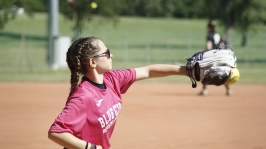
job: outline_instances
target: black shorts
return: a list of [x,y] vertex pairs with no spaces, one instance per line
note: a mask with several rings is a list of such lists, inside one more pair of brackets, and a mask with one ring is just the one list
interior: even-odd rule
[[[93,144],[91,144],[91,148],[89,149],[97,149],[97,146]],[[68,149],[64,147],[63,149]]]

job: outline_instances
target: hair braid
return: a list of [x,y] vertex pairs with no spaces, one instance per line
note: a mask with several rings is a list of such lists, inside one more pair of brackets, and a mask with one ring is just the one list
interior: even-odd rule
[[81,38],[75,41],[69,48],[67,54],[67,58],[66,60],[71,73],[71,77],[70,80],[71,86],[69,96],[74,92],[79,82],[80,75],[82,74],[84,75],[87,71],[87,63],[89,59],[93,57],[93,55],[97,55],[95,54],[100,50],[97,44],[97,42],[93,42],[99,38],[93,37],[89,37],[85,38]]

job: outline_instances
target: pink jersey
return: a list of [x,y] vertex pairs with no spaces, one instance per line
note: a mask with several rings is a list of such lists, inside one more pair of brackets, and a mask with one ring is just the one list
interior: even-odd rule
[[103,149],[107,149],[111,146],[109,141],[114,129],[116,122],[117,117],[121,108],[122,103],[122,99],[121,94],[125,93],[131,85],[132,85],[136,78],[135,69],[127,69],[125,70],[114,70],[104,73],[104,84],[106,85],[106,89],[100,89],[91,84],[87,81],[83,80],[72,95],[68,100],[65,107],[56,119],[50,128],[48,132],[68,132],[81,139],[86,141],[97,145],[101,145]]

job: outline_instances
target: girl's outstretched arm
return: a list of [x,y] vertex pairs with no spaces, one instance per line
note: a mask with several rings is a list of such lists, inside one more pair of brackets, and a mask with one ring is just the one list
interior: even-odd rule
[[154,65],[142,66],[144,67],[135,68],[136,74],[136,81],[150,78],[163,77],[164,77],[172,75],[178,75],[187,76],[186,70],[186,66],[181,66],[166,64],[152,64]]

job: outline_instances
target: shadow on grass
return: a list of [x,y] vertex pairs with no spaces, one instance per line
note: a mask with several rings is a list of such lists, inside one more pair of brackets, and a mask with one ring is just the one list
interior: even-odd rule
[[[22,35],[18,33],[6,32],[0,32],[0,36],[2,37],[9,38],[16,40],[20,40]],[[48,38],[44,36],[33,35],[29,35],[25,34],[25,38],[29,40],[41,41],[45,41],[49,39]]]

